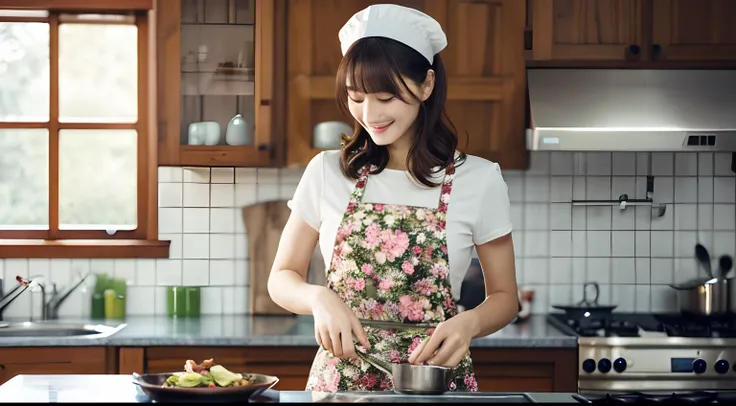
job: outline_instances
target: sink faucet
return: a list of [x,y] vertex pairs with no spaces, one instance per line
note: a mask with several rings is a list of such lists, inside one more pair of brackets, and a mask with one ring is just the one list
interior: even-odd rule
[[61,292],[58,292],[55,283],[51,283],[52,291],[52,297],[46,302],[46,290],[45,283],[37,283],[41,291],[42,303],[42,320],[54,320],[59,318],[58,312],[60,307],[63,303],[78,287],[82,285],[89,275],[89,273],[80,278],[80,280],[72,286]]
[[2,319],[2,314],[5,308],[8,306],[26,290],[30,287],[33,288],[39,284],[35,280],[29,281],[24,280],[21,276],[16,276],[16,280],[18,283],[7,295],[3,295],[3,281],[4,280],[0,279],[0,322]]

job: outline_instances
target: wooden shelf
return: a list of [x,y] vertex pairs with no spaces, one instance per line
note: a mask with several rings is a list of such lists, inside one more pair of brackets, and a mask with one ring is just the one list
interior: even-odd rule
[[268,166],[271,160],[271,153],[269,149],[259,150],[259,148],[251,145],[245,146],[198,146],[180,145],[179,162],[180,166]]

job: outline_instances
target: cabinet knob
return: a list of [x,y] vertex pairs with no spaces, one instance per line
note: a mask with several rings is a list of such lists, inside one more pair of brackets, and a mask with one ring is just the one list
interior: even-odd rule
[[258,150],[261,151],[267,151],[271,149],[270,145],[266,144],[262,144],[258,146]]
[[661,55],[662,48],[660,44],[653,44],[652,47],[652,51],[651,49],[653,59],[658,59]]
[[631,55],[638,56],[640,53],[640,49],[639,45],[633,44],[631,45],[629,45],[628,50]]

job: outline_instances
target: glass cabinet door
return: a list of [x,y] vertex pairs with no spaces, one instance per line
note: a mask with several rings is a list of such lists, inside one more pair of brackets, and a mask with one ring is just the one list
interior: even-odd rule
[[197,146],[253,146],[255,138],[255,17],[256,0],[181,0],[180,47],[180,145]]

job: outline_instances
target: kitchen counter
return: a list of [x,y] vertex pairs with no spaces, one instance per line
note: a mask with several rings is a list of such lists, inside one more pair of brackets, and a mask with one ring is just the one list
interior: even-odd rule
[[[0,328],[0,347],[65,346],[241,346],[317,346],[314,336],[313,318],[308,316],[284,317],[280,316],[219,315],[188,319],[177,319],[164,316],[154,317],[127,317],[124,322],[113,322],[102,320],[63,319],[47,323],[65,323],[69,322],[118,326],[123,323],[123,328],[109,335],[66,337],[3,337]],[[518,324],[512,324],[491,335],[475,339],[471,343],[471,348],[505,347],[516,348],[577,348],[577,338],[566,335],[547,323],[545,316],[538,315]]]
[[[42,403],[73,403],[84,402],[107,403],[151,403],[150,399],[142,393],[138,387],[132,383],[132,377],[128,375],[17,375],[0,387],[0,402],[9,403],[31,402]],[[350,393],[333,395],[329,394],[300,391],[269,391],[264,395],[265,403],[308,403],[367,402],[406,403],[412,400],[412,395],[397,396],[390,392],[382,392],[374,394],[360,394]],[[492,393],[493,398],[482,403],[528,403],[566,403],[575,402],[571,393]],[[449,394],[432,398],[442,403],[453,401]],[[424,404],[427,397],[421,397]]]

